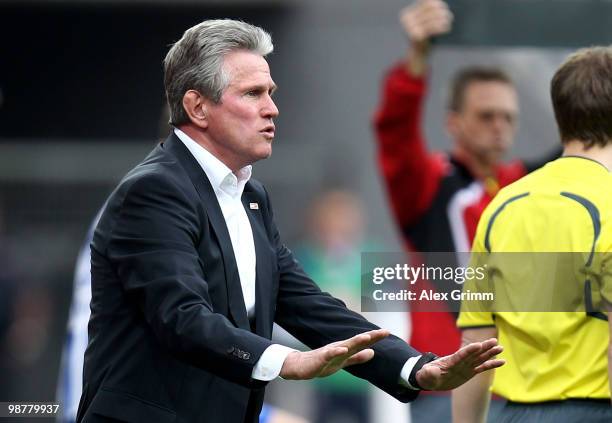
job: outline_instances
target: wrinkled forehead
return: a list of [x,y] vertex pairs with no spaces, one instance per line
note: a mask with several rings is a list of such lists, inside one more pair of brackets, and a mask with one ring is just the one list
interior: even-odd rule
[[223,65],[223,70],[228,80],[229,85],[239,84],[248,81],[257,81],[261,83],[267,82],[273,85],[269,65],[264,57],[256,53],[244,50],[238,50],[229,53],[224,56]]
[[515,114],[518,113],[518,99],[516,90],[513,85],[499,81],[473,81],[467,85],[463,96],[462,107],[463,110],[497,110]]

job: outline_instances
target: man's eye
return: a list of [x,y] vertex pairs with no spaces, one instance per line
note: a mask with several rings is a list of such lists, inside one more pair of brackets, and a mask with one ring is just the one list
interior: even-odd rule
[[248,96],[255,97],[259,95],[259,91],[255,90],[251,90],[253,91],[249,91],[245,94]]
[[495,114],[492,112],[480,112],[478,116],[481,121],[485,122],[489,122],[494,120]]

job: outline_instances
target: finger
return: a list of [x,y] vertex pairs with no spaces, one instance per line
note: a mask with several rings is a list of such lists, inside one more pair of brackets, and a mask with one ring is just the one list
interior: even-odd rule
[[503,347],[498,345],[488,350],[483,352],[475,359],[474,363],[475,367],[494,357],[503,352]]
[[452,13],[445,4],[435,4],[424,6],[415,5],[406,7],[400,11],[399,15],[400,21],[409,21],[415,23],[415,24],[434,17],[452,17]]
[[445,4],[444,6],[433,5],[430,7],[412,11],[410,15],[414,20],[416,22],[424,22],[430,19],[441,18],[449,20],[452,19],[452,13]]
[[339,344],[340,345],[348,348],[351,354],[353,354],[365,348],[369,347],[375,343],[383,339],[389,335],[388,331],[384,329],[379,329],[359,334]]
[[453,14],[448,7],[444,4],[434,4],[415,11],[414,15],[418,16],[421,19],[426,19],[427,17],[444,16],[450,16]]
[[370,360],[374,357],[375,353],[372,349],[365,349],[353,355],[345,362],[344,367],[364,363]]
[[366,333],[362,333],[354,336],[344,341],[339,344],[351,350],[359,348],[360,346],[364,346],[363,349],[369,343],[371,339],[370,335]]
[[491,338],[486,340],[478,343],[481,345],[481,350],[479,354],[475,357],[473,357],[473,361],[474,365],[478,365],[486,360],[479,361],[480,356],[486,356],[492,349],[494,353],[491,355],[489,355],[489,358],[494,355],[501,353],[498,348],[497,338]]
[[474,359],[482,353],[482,344],[478,342],[474,342],[476,343],[471,343],[461,348],[456,352],[450,356],[450,361],[453,365],[459,362],[467,362]]
[[418,25],[422,27],[427,29],[437,25],[442,25],[440,24],[449,25],[452,21],[452,16],[449,14],[444,14],[440,15],[437,15],[424,17],[418,21]]
[[439,1],[433,1],[414,11],[418,14],[422,16],[433,15],[437,15],[450,14],[451,12],[447,4],[443,2]]
[[449,19],[439,18],[434,18],[424,22],[420,22],[416,23],[409,22],[404,25],[409,35],[417,35],[423,33],[439,33],[450,30],[451,26],[451,22]]
[[335,359],[337,359],[343,356],[348,354],[348,348],[347,348],[343,346],[333,346],[335,347],[330,347],[325,349],[323,352],[323,359],[325,362],[329,362]]
[[389,330],[383,329],[376,329],[378,330],[373,330],[365,333],[369,334],[373,342],[377,342],[389,336],[390,334]]
[[495,338],[491,338],[481,342],[483,349],[483,351],[485,351],[498,345],[498,340]]
[[481,343],[476,342],[467,345],[461,348],[453,354],[446,356],[437,359],[442,367],[449,368],[457,366],[465,366],[471,369],[475,367],[478,364],[475,364],[478,357],[482,352],[482,348]]
[[400,21],[407,29],[423,27],[426,28],[433,22],[438,21],[449,23],[453,21],[453,16],[451,12],[447,10],[434,10],[427,12],[419,13],[407,12],[400,15]]
[[437,20],[429,21],[418,28],[421,34],[427,37],[429,37],[443,34],[450,31],[451,27],[450,21],[446,20],[441,20]]
[[502,366],[506,363],[505,360],[501,359],[492,359],[494,360],[489,360],[480,365],[474,369],[475,374],[476,373],[481,373],[485,371],[490,370],[501,367]]
[[[461,350],[465,349],[463,358],[460,361],[472,367],[478,366],[488,359],[500,353],[502,351],[498,348],[497,339],[491,338],[481,342],[477,342],[469,344],[460,350],[459,352],[463,352]],[[485,360],[479,360],[483,355]]]

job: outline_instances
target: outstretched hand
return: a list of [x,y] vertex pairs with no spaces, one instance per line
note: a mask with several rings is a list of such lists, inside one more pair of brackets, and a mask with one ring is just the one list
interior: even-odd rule
[[302,380],[328,376],[350,365],[365,363],[374,357],[374,351],[369,347],[388,336],[389,332],[383,329],[379,329],[360,334],[346,340],[335,342],[314,350],[305,352],[292,352],[286,358],[281,369],[280,376],[285,379]]
[[497,359],[494,357],[503,351],[503,347],[498,345],[497,339],[492,338],[485,341],[472,343],[461,348],[456,352],[450,355],[439,358],[424,365],[416,374],[416,380],[420,387],[429,390],[451,390],[463,384],[477,374],[499,367],[505,364],[505,360]]

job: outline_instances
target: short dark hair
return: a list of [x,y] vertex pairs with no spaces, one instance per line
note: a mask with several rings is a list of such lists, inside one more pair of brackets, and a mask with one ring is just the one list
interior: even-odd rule
[[476,82],[499,82],[514,86],[512,79],[502,70],[498,68],[492,67],[473,66],[462,69],[456,74],[452,81],[448,103],[448,109],[454,111],[460,111],[463,105],[466,90],[469,85]]
[[592,47],[579,50],[568,57],[556,72],[551,81],[551,97],[554,111],[562,143],[572,140],[578,140],[584,143],[587,149],[595,145],[604,146],[612,142],[612,47]]

